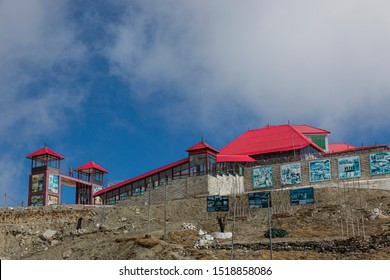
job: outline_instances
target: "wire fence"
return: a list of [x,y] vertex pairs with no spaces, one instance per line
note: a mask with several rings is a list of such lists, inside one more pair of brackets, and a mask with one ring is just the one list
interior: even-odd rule
[[25,205],[25,203],[22,199],[21,201],[15,198],[8,193],[6,192],[4,192],[3,195],[3,205],[2,203],[1,207],[17,207],[19,206],[24,207]]

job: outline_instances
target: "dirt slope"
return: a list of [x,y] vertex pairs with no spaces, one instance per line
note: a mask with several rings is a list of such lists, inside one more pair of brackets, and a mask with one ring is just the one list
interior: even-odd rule
[[[219,231],[215,213],[206,213],[206,198],[193,199],[169,202],[167,206],[166,238],[162,240],[164,224],[164,205],[151,206],[149,226],[148,223],[148,206],[131,206],[125,204],[101,208],[84,208],[80,206],[35,207],[8,209],[0,209],[0,259],[231,259],[231,239],[214,239],[205,235],[199,235],[199,229],[208,234]],[[311,205],[290,207],[281,201],[274,201],[272,220],[272,227],[284,229],[289,232],[289,237],[273,239],[273,259],[390,259],[390,192],[381,190],[316,188],[316,205]],[[236,220],[234,224],[234,243],[233,258],[238,259],[270,259],[269,240],[263,236],[268,229],[268,209],[247,209],[246,197],[231,198],[231,205],[237,200]],[[228,214],[227,231],[233,231],[233,211]],[[149,237],[145,238],[149,228]],[[185,222],[187,229],[182,229]]]

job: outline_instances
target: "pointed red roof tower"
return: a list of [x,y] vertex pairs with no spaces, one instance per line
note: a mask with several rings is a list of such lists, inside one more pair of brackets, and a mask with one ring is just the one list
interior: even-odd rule
[[64,157],[46,146],[26,156],[26,158],[31,159],[31,172],[29,177],[28,206],[43,206],[53,204],[58,204],[60,200],[60,191],[61,187],[60,180],[60,161],[64,159]]
[[76,203],[81,204],[92,204],[97,203],[96,201],[93,203],[93,195],[97,192],[103,189],[104,179],[104,174],[109,172],[108,171],[93,161],[89,161],[89,162],[75,169],[78,173],[78,179],[91,183],[91,185],[79,182],[76,186],[76,199],[77,199]]
[[218,153],[218,150],[217,150],[210,145],[206,143],[203,141],[200,142],[191,147],[186,150],[189,154],[190,155],[196,154],[199,153],[207,152],[211,153],[215,155]]
[[75,171],[82,171],[90,173],[95,169],[95,170],[100,171],[104,173],[108,173],[108,171],[96,163],[92,161],[89,162],[75,169]]
[[215,172],[216,168],[216,158],[219,151],[214,148],[210,145],[206,143],[202,139],[202,141],[187,149],[186,151],[188,152],[190,160],[190,168],[189,173],[190,171],[190,176],[196,176],[210,174]]

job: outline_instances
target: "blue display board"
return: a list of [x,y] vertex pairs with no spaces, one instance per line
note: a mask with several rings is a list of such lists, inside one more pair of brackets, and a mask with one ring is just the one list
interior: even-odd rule
[[330,160],[326,159],[328,160],[318,160],[310,161],[309,164],[310,182],[319,182],[324,181],[331,180],[331,175]]
[[340,179],[351,178],[360,177],[361,175],[360,162],[360,157],[358,156],[350,156],[352,157],[339,158],[338,161],[338,167],[339,177]]
[[208,196],[207,199],[207,212],[225,212],[229,211],[229,197],[227,196]]
[[377,175],[390,174],[390,152],[380,152],[378,153],[371,154],[369,155],[370,163],[370,174],[373,175]]
[[301,164],[299,163],[291,163],[293,164],[289,164],[281,165],[280,169],[281,177],[281,184],[283,185],[298,184],[302,182],[301,171]]
[[307,187],[309,188],[291,189],[290,192],[290,201],[291,205],[298,205],[313,204],[314,202],[314,192],[313,187]]
[[[271,195],[270,192],[258,192],[256,193],[248,193],[248,197],[249,205],[250,208],[267,208],[269,202],[269,207],[272,207]],[[268,198],[269,196],[269,200]]]
[[274,179],[272,173],[272,166],[266,166],[262,167],[252,168],[253,189],[264,188],[269,188],[274,186]]

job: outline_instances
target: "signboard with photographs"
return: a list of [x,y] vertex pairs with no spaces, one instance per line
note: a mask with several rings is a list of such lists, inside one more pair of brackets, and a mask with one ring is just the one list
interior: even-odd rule
[[308,188],[292,189],[290,191],[290,199],[291,205],[300,205],[313,204],[314,202],[314,191],[313,187],[306,187]]
[[229,197],[227,196],[208,196],[207,199],[207,212],[225,212],[229,211]]
[[376,175],[390,174],[390,152],[380,152],[378,153],[371,154],[369,155],[370,163],[370,174],[375,176]]
[[33,195],[35,196],[31,196],[31,206],[43,206],[43,195]]
[[34,174],[36,175],[32,175],[32,187],[31,192],[34,193],[42,192],[43,191],[44,183],[44,174]]
[[50,174],[49,177],[49,186],[48,184],[49,191],[53,192],[54,193],[58,193],[59,189],[59,176],[57,175]]
[[248,196],[249,208],[265,208],[272,207],[271,194],[270,192],[259,192],[255,193],[248,193]]
[[301,164],[299,163],[291,163],[293,164],[289,164],[281,165],[280,169],[281,175],[281,181],[282,185],[285,185],[298,184],[302,182],[301,177]]
[[48,195],[48,205],[58,205],[59,203],[59,198],[56,196]]
[[340,179],[361,177],[360,162],[360,157],[358,156],[350,156],[352,157],[339,158],[338,161],[338,165],[339,177]]
[[310,161],[309,164],[310,182],[319,182],[324,181],[331,180],[331,173],[330,160],[326,159],[328,160],[318,160]]
[[272,166],[266,166],[262,167],[252,168],[253,189],[264,188],[269,188],[274,186],[274,180],[272,172]]

